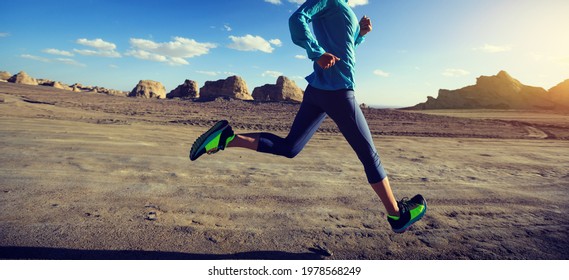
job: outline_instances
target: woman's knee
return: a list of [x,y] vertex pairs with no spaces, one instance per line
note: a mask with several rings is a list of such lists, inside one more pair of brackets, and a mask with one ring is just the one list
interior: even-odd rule
[[296,148],[292,147],[287,147],[282,151],[281,155],[290,159],[294,158],[295,157],[300,153],[301,149]]

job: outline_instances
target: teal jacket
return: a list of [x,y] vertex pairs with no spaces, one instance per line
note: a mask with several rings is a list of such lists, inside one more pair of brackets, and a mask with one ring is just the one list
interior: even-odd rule
[[[308,0],[289,18],[289,25],[292,41],[297,45],[305,49],[308,57],[314,62],[314,72],[305,78],[311,86],[323,90],[355,89],[355,48],[364,41],[364,37],[360,36],[360,28],[358,19],[348,4],[348,0]],[[341,59],[332,67],[326,70],[322,69],[316,62],[326,51]],[[310,31],[309,24],[313,25],[314,34]]]

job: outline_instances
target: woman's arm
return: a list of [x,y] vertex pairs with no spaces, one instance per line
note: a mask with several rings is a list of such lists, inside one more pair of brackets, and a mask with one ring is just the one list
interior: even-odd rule
[[314,61],[320,58],[326,52],[320,45],[310,30],[309,25],[312,21],[313,17],[317,16],[323,12],[328,8],[329,0],[308,0],[302,5],[301,5],[297,11],[293,13],[289,19],[289,26],[293,43],[305,49],[307,53],[308,58]]

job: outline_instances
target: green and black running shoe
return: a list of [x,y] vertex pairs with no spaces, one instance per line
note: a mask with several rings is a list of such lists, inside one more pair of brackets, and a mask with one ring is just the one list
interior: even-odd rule
[[232,129],[227,120],[222,120],[218,122],[211,128],[197,139],[192,146],[189,157],[191,161],[195,160],[205,153],[210,154],[216,153],[220,150],[224,150],[227,146],[235,137],[235,135]]
[[393,231],[397,233],[402,233],[406,231],[411,225],[419,220],[423,217],[426,212],[427,208],[427,204],[425,199],[419,194],[410,199],[404,198],[398,202],[400,216],[398,217],[388,215],[387,219],[391,226]]

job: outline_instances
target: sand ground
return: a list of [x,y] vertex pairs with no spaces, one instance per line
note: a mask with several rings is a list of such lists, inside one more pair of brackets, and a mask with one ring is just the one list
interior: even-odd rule
[[64,92],[40,87],[0,83],[0,258],[47,259],[569,259],[569,219],[564,211],[569,205],[569,142],[564,133],[567,114],[547,112],[535,120],[525,112],[516,112],[525,119],[520,123],[510,112],[487,119],[473,111],[460,118],[383,110],[366,110],[375,141],[398,198],[421,193],[428,199],[428,215],[404,234],[391,233],[383,208],[366,181],[362,166],[349,146],[330,121],[326,123],[297,158],[289,159],[234,148],[192,162],[187,158],[191,144],[212,122],[212,116],[227,114],[239,132],[269,130],[284,136],[298,106],[291,104],[254,104],[235,101],[202,103],[183,101],[154,101]]

